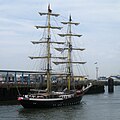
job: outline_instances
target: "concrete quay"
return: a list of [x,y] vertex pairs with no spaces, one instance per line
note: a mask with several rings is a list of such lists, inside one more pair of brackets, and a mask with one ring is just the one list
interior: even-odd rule
[[[30,84],[26,83],[0,83],[0,101],[12,100],[16,100],[18,95],[21,94],[27,94],[30,90],[31,89],[37,88],[44,89],[46,88],[46,83],[37,84],[35,83],[28,83]],[[94,94],[103,93],[105,92],[104,88],[105,82],[101,81],[90,80],[86,80],[84,81],[76,81],[75,83],[75,87],[78,89],[82,87],[84,84],[84,86],[90,83],[94,84],[93,85],[86,94]],[[64,89],[66,87],[65,83],[53,83],[52,86],[52,90]]]

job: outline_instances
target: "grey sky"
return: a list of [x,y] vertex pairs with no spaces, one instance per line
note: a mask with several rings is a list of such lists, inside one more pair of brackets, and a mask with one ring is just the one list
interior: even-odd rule
[[77,33],[78,32],[83,35],[80,39],[81,39],[86,50],[84,53],[84,57],[87,62],[86,68],[90,77],[93,78],[95,77],[95,69],[96,65],[93,63],[98,62],[99,71],[99,75],[102,76],[104,75],[107,76],[120,74],[120,17],[120,0],[64,0],[66,1],[60,0],[11,0],[13,1],[7,0],[0,0],[0,69],[9,69],[28,70],[32,68],[32,61],[28,57],[31,53],[33,49],[30,41],[35,39],[39,39],[39,33],[34,27],[34,25],[40,25],[41,21],[40,21],[40,16],[38,15],[38,11],[46,11],[48,3],[51,3],[52,9],[55,12],[59,13],[67,18],[68,14],[72,14],[72,18],[76,21],[81,23],[77,29]]

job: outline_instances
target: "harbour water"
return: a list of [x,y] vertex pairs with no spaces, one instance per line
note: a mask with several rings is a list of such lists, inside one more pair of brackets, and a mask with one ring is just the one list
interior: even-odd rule
[[115,89],[114,93],[110,94],[107,91],[107,86],[105,89],[106,92],[103,94],[86,95],[84,96],[80,105],[70,106],[56,108],[46,109],[24,109],[21,105],[7,104],[0,104],[0,120],[120,120],[120,86],[116,86]]

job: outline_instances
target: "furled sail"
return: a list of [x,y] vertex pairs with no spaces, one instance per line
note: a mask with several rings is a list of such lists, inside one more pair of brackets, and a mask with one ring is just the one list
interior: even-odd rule
[[73,22],[60,22],[63,24],[70,24],[79,25],[81,23]]
[[[68,50],[70,48],[55,48],[56,50],[61,52],[65,50]],[[84,48],[72,48],[72,50],[78,50],[82,51],[86,49]]]
[[35,26],[37,29],[42,28],[46,28],[57,29],[61,30],[63,28],[61,27],[48,26]]
[[76,34],[69,33],[65,34],[57,34],[62,37],[68,36],[72,36],[81,37],[83,35]]
[[52,16],[58,17],[60,14],[47,13],[43,13],[39,12],[39,13],[41,16],[44,15],[48,15],[48,14]]
[[[48,58],[48,56],[40,57],[41,56],[35,57],[33,57],[29,56],[30,59],[43,59]],[[49,57],[51,58],[58,59],[56,58],[61,59],[66,59],[68,57]]]
[[[30,41],[34,44],[45,43],[47,43],[47,41]],[[64,42],[62,42],[50,41],[49,43],[62,44],[66,43]]]
[[57,65],[62,64],[68,64],[66,63],[75,64],[85,64],[87,62],[52,62]]

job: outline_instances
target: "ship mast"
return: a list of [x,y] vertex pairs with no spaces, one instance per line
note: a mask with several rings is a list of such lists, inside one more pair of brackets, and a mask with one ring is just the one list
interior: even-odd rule
[[[79,25],[79,23],[73,22],[72,21],[71,14],[69,17],[69,21],[67,22],[60,22],[63,24],[68,25],[68,33],[66,34],[58,34],[59,36],[64,37],[68,37],[68,42],[67,40],[68,46],[69,47],[64,49],[64,50],[68,50],[68,58],[67,62],[55,62],[55,64],[62,64],[67,63],[67,67],[68,75],[67,79],[68,81],[68,91],[70,91],[71,84],[69,83],[71,83],[71,79],[73,79],[73,71],[72,64],[84,64],[87,62],[81,62],[83,61],[77,62],[73,62],[72,59],[72,50],[78,50],[82,51],[85,49],[83,48],[73,48],[72,45],[72,36],[77,37],[81,37],[82,35],[77,34],[73,34],[72,31],[72,25]],[[59,51],[61,50],[59,49],[58,49]]]
[[[72,50],[71,37],[72,36],[69,36],[68,43],[68,90],[70,90],[70,87],[71,75],[73,75],[72,72],[73,74],[72,67],[72,63],[71,65],[72,60],[71,56],[72,52],[71,54]],[[69,30],[68,33],[71,34],[71,24],[69,24],[68,25],[69,28],[67,29]],[[70,14],[69,21],[71,23],[72,19],[71,20],[71,16]]]
[[47,45],[47,49],[46,47],[47,51],[47,56],[39,57],[40,56],[36,57],[29,57],[32,59],[45,59],[43,58],[47,59],[47,67],[46,71],[47,79],[47,92],[50,93],[51,91],[51,58],[56,58],[65,59],[62,57],[52,57],[51,55],[51,51],[50,46],[51,48],[51,43],[60,44],[64,44],[64,42],[59,42],[51,41],[51,29],[60,29],[63,27],[59,27],[51,26],[51,20],[50,22],[51,18],[50,20],[51,16],[59,17],[58,16],[60,15],[58,14],[53,14],[51,8],[50,7],[50,3],[48,6],[48,12],[47,13],[43,13],[39,12],[39,13],[42,17],[42,15],[47,15],[47,26],[35,26],[37,29],[42,28],[47,29],[47,39],[46,40],[48,41],[32,41],[33,45],[34,44],[46,43]]
[[51,41],[50,32],[50,13],[52,12],[50,8],[50,4],[48,7],[48,31],[47,44],[47,57],[48,55],[47,60],[47,88],[48,92],[51,92],[51,88],[50,75],[51,64],[50,55],[51,55],[50,50],[50,39]]

